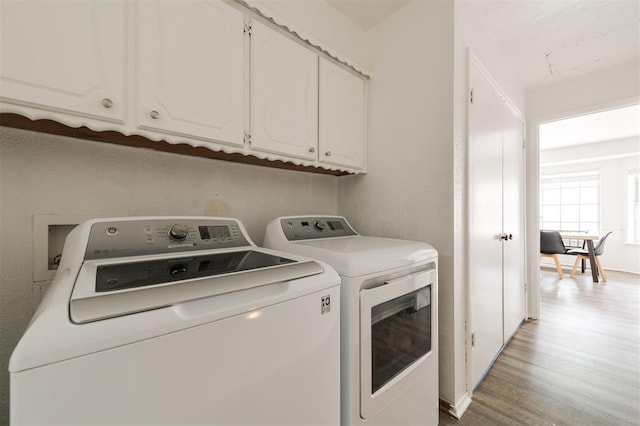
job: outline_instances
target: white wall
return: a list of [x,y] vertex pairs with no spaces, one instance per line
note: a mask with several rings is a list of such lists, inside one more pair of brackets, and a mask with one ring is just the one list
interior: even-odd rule
[[[568,173],[592,170],[598,170],[600,174],[600,220],[601,224],[600,235],[604,235],[609,232],[613,232],[606,241],[604,253],[601,257],[602,266],[607,269],[636,273],[640,273],[640,244],[627,244],[626,239],[628,222],[627,215],[627,182],[629,170],[640,167],[640,138],[631,138],[623,140],[602,142],[582,146],[540,151],[540,174]],[[575,256],[560,256],[563,266],[572,267],[575,260]],[[552,260],[540,262],[547,266],[552,266]]]
[[539,248],[538,225],[538,174],[539,170],[538,127],[540,123],[596,111],[606,108],[626,105],[640,101],[640,62],[636,61],[612,67],[568,80],[562,80],[556,83],[527,91],[526,96],[528,125],[527,162],[527,233],[530,237],[528,241],[528,277],[531,315],[535,318],[539,317],[539,277],[538,258]]
[[[584,75],[527,91],[526,97],[528,116],[531,123],[542,120],[575,115],[599,110],[604,105],[614,106],[622,100],[640,96],[640,64],[638,60],[604,69],[590,74]],[[528,128],[533,131],[533,125]]]

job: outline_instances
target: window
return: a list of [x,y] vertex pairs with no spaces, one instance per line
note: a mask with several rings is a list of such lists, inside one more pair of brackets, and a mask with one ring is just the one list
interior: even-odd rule
[[584,232],[598,235],[600,224],[600,176],[599,171],[589,171],[585,172],[541,175],[540,182],[540,229],[570,232]]
[[628,183],[628,210],[627,243],[636,243],[640,244],[640,169],[635,169],[629,170]]

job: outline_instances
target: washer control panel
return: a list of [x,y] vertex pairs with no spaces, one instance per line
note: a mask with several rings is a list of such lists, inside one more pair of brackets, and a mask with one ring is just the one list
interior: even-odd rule
[[248,246],[253,244],[243,232],[238,222],[232,219],[191,219],[187,218],[165,219],[144,219],[122,221],[107,221],[94,223],[91,228],[89,239],[85,253],[85,259],[102,259],[120,257],[179,252]]
[[358,235],[350,226],[347,222],[345,218],[337,216],[322,216],[316,217],[304,216],[302,217],[290,217],[281,219],[281,226],[287,240],[292,241],[333,237],[349,236]]

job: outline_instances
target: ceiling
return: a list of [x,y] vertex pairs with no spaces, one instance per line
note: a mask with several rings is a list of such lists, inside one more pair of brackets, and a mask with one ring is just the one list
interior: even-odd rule
[[540,125],[539,132],[539,150],[561,148],[576,145],[635,137],[640,138],[640,103],[629,106],[560,120]]
[[[635,0],[466,0],[496,41],[503,55],[513,68],[526,89],[541,86],[640,58],[640,1]],[[409,0],[326,0],[330,4],[361,28],[367,31],[406,4]]]
[[368,31],[381,21],[409,2],[409,0],[327,0],[328,3],[337,9],[348,18],[362,29]]

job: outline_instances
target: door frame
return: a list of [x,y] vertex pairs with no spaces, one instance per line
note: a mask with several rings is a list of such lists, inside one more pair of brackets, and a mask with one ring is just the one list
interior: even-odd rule
[[527,319],[540,319],[540,284],[539,251],[539,178],[540,174],[539,151],[539,125],[564,119],[617,108],[638,104],[638,97],[627,97],[615,100],[556,113],[533,117],[530,121],[530,134],[526,144],[525,157],[526,166],[525,171],[526,196],[525,205],[526,249],[526,279],[528,284],[527,295]]

